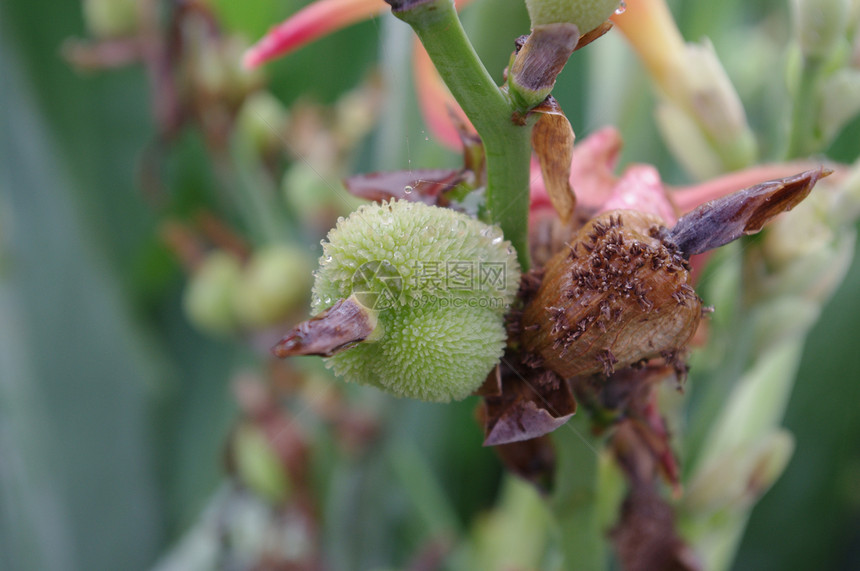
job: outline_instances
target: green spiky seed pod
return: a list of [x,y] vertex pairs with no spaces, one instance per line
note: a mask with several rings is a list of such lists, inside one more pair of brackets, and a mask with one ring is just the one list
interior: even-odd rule
[[366,205],[338,223],[328,236],[314,281],[312,309],[317,314],[349,296],[376,313],[378,324],[372,341],[366,341],[329,358],[327,364],[348,381],[376,386],[395,395],[440,402],[463,398],[478,388],[502,354],[506,339],[504,316],[517,291],[520,273],[515,251],[497,229],[453,210],[404,201]]
[[576,25],[582,35],[596,28],[606,21],[621,4],[620,0],[525,0],[531,21],[532,27],[550,24],[565,23],[571,23]]

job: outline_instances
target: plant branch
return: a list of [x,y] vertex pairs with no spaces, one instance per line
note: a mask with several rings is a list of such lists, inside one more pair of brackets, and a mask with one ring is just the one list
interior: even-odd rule
[[556,448],[557,460],[556,486],[550,504],[559,527],[561,548],[564,559],[564,569],[568,571],[586,570],[599,571],[607,567],[609,547],[605,530],[602,526],[600,509],[603,505],[600,497],[601,488],[598,483],[599,469],[599,454],[596,449],[603,446],[590,435],[587,414],[577,414],[568,424],[552,433],[552,438]]
[[819,60],[812,58],[804,58],[801,73],[794,97],[788,148],[785,158],[790,159],[805,156],[816,151],[820,145],[820,136],[816,132],[818,115],[817,108],[821,88],[822,74],[822,64]]
[[481,136],[485,148],[487,165],[487,218],[500,226],[505,236],[516,248],[521,266],[525,269],[529,268],[528,232],[530,140],[532,120],[516,124],[510,98],[495,83],[475,52],[464,31],[451,0],[434,0],[404,1],[388,0],[395,16],[409,24],[418,36],[447,86]]

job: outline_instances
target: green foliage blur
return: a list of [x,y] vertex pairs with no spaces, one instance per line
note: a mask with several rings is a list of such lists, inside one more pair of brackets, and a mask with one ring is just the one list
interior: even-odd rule
[[[225,199],[218,161],[196,128],[179,129],[165,142],[154,119],[149,76],[140,64],[104,71],[78,71],[60,53],[71,38],[88,38],[81,2],[66,0],[4,0],[0,5],[0,569],[145,569],[157,564],[195,522],[225,481],[224,449],[240,412],[229,383],[238,373],[265,370],[265,347],[202,333],[190,324],[181,299],[189,277],[163,239],[163,221],[189,219],[203,207],[251,234]],[[473,417],[474,399],[444,407],[371,394],[356,397],[378,424],[379,436],[359,455],[342,454],[311,411],[294,411],[315,437],[312,459],[321,509],[323,549],[335,569],[400,568],[430,539],[467,526],[500,495],[501,468],[492,451],[481,447],[482,431]],[[789,469],[753,512],[735,569],[860,569],[860,294],[860,265],[858,259],[810,337],[785,424],[798,441]],[[267,89],[284,105],[310,101],[329,106],[378,70],[389,83],[381,121],[347,157],[350,172],[457,165],[460,159],[429,140],[417,112],[408,63],[398,56],[410,42],[409,29],[387,16],[343,30],[266,67]],[[676,3],[680,27],[690,41],[707,34],[739,90],[766,157],[778,158],[785,130],[784,45],[789,35],[787,2],[733,0],[716,3]],[[554,91],[580,138],[606,124],[617,124],[625,138],[624,162],[653,162],[670,184],[687,182],[656,133],[649,82],[622,41],[611,35],[573,57]],[[489,70],[499,79],[515,37],[529,31],[524,7],[512,8],[509,0],[482,0],[462,17]],[[305,3],[297,0],[210,0],[222,30],[250,42]],[[860,153],[860,122],[856,118],[826,151],[831,159],[853,163]],[[294,216],[283,231],[311,258],[318,255],[318,240],[305,241]],[[320,173],[323,193],[343,173]],[[311,358],[300,366],[324,375]],[[496,26],[481,26],[481,18],[499,18]],[[613,66],[621,53],[625,68]]]

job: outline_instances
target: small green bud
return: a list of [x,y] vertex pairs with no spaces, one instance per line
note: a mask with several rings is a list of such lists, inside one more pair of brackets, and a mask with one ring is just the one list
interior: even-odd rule
[[784,471],[794,451],[794,440],[791,434],[783,429],[776,429],[768,433],[727,451],[706,466],[696,471],[688,485],[688,490],[684,500],[684,507],[692,513],[711,513],[718,510],[742,510],[752,504],[772,486]]
[[792,0],[792,4],[796,36],[804,57],[810,59],[825,59],[836,47],[839,41],[843,39],[848,22],[849,10],[849,0]]
[[289,495],[291,487],[289,477],[282,461],[277,454],[261,429],[253,424],[243,424],[238,427],[235,434],[232,448],[234,459],[236,474],[243,484],[259,496],[273,503],[283,502]]
[[860,69],[844,68],[825,80],[822,90],[822,102],[819,112],[819,124],[823,133],[824,140],[830,142],[860,111]]
[[342,299],[351,298],[376,313],[378,323],[373,338],[330,357],[326,363],[347,381],[376,386],[395,395],[440,402],[464,398],[479,387],[502,354],[506,339],[504,316],[518,289],[520,271],[515,252],[498,229],[453,210],[404,201],[366,205],[338,223],[328,236],[314,284],[312,310],[318,314]]
[[710,43],[706,41],[700,44],[685,44],[681,66],[671,80],[661,84],[666,99],[658,111],[658,122],[662,133],[672,151],[690,172],[699,178],[705,179],[752,164],[757,154],[756,140],[749,126],[743,106],[736,91]]
[[312,268],[304,252],[290,246],[273,246],[255,253],[245,268],[241,279],[235,291],[235,308],[236,316],[240,324],[246,327],[261,327],[274,324],[283,319],[291,310],[296,309],[306,296],[311,284],[310,276]]
[[217,334],[225,334],[233,332],[236,327],[233,300],[241,278],[242,271],[240,261],[233,255],[220,251],[216,251],[208,255],[191,279],[186,289],[183,299],[183,306],[186,314],[191,322],[202,331]]
[[185,25],[190,29],[185,33],[190,44],[187,67],[182,76],[190,80],[193,88],[205,97],[214,97],[222,101],[238,106],[248,94],[259,88],[263,81],[263,74],[259,68],[251,70],[245,68],[241,63],[243,54],[247,47],[243,40],[233,37],[216,40],[209,38],[203,24],[193,21]]
[[237,132],[242,138],[257,154],[268,155],[284,145],[283,139],[287,121],[287,111],[281,102],[268,91],[259,91],[246,98],[241,107],[237,118]]
[[83,9],[84,17],[87,27],[92,35],[98,38],[112,38],[131,35],[137,31],[139,21],[138,2],[134,0],[84,0]]
[[623,2],[616,0],[526,0],[526,4],[531,21],[532,27],[558,23],[571,23],[576,25],[581,36],[603,24],[616,10],[621,9]]
[[662,102],[657,105],[655,113],[656,122],[664,141],[674,157],[681,163],[686,171],[693,174],[698,178],[703,179],[717,175],[725,170],[719,157],[712,147],[710,142],[698,123],[679,106],[669,102]]

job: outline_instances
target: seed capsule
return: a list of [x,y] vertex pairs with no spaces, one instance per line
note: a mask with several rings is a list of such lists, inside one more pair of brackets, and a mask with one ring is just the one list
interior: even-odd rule
[[607,374],[645,359],[667,354],[685,346],[694,334],[702,314],[702,303],[691,286],[687,262],[675,246],[664,240],[665,230],[659,217],[635,211],[619,210],[605,213],[587,223],[577,234],[569,247],[556,254],[546,265],[544,279],[535,297],[525,308],[522,321],[524,349],[539,357],[545,367],[566,378],[597,373]]
[[395,395],[437,402],[463,399],[479,387],[500,358],[506,343],[504,316],[514,298],[521,276],[515,253],[498,229],[450,209],[400,200],[387,203],[364,205],[346,219],[341,219],[323,244],[323,256],[315,276],[312,309],[317,315],[289,332],[273,350],[278,357],[312,354],[327,356],[327,365],[347,381],[376,386]]

